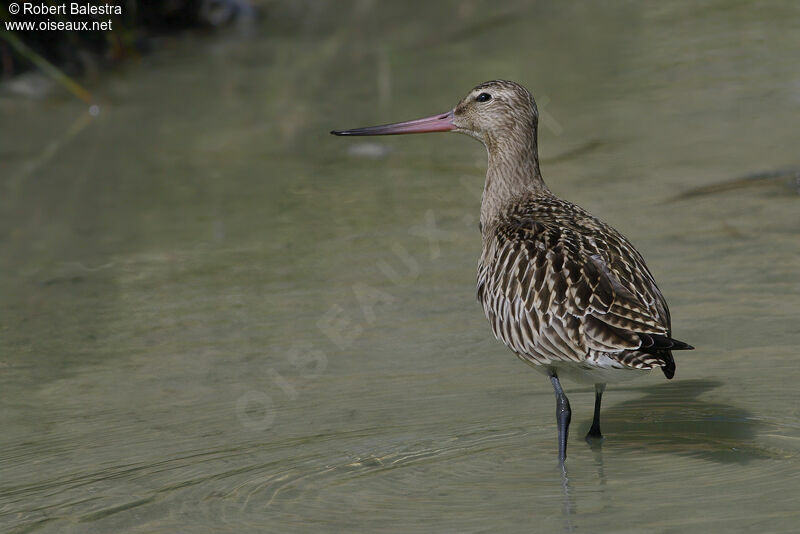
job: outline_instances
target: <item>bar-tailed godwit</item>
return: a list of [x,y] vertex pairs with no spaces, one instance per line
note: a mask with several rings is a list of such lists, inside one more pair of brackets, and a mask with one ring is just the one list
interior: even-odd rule
[[539,168],[537,145],[538,111],[533,97],[523,86],[509,81],[489,81],[474,88],[449,112],[406,122],[330,132],[342,136],[383,135],[451,131],[469,135],[484,143],[488,153],[488,168],[482,197],[480,217],[482,251],[478,269],[477,295],[495,335],[521,359],[549,376],[556,395],[559,462],[564,466],[571,409],[560,382],[561,376],[595,385],[594,421],[586,438],[602,438],[599,425],[601,398],[607,383],[632,378],[658,366],[669,380],[676,373],[672,350],[689,350],[691,345],[672,339],[669,308],[642,256],[622,234],[578,206],[554,196],[543,180]]

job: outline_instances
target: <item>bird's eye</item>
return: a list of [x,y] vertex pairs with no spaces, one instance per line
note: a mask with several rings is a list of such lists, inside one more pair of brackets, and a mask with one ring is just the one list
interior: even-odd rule
[[490,100],[491,100],[492,96],[490,94],[486,93],[481,93],[474,99],[478,102],[486,102]]

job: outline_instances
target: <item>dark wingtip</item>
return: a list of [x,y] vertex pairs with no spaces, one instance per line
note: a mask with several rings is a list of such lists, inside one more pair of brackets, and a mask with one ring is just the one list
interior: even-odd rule
[[641,334],[640,332],[639,336],[642,343],[640,349],[646,352],[654,353],[665,350],[693,350],[694,347],[686,343],[666,336],[654,334]]
[[676,340],[672,339],[673,345],[673,346],[669,348],[672,350],[694,350],[694,347],[686,343]]
[[330,131],[330,134],[339,136],[344,135],[346,135],[346,131],[340,130],[334,130]]

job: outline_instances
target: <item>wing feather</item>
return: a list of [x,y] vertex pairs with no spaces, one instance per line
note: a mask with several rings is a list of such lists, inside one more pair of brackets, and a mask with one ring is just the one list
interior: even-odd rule
[[548,199],[549,204],[538,198],[536,203],[523,204],[484,232],[484,251],[478,268],[478,296],[496,336],[520,356],[534,363],[548,363],[554,361],[582,361],[602,353],[627,367],[647,368],[674,365],[669,351],[689,346],[670,339],[670,320],[667,305],[653,278],[640,255],[622,235],[576,206],[557,199]]

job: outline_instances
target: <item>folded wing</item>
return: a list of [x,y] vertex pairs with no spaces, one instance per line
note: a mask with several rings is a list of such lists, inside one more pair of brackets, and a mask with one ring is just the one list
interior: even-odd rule
[[479,266],[478,297],[497,337],[518,354],[533,363],[546,364],[553,361],[586,361],[603,354],[622,367],[649,368],[660,366],[669,378],[674,374],[674,363],[670,351],[692,348],[684,343],[671,339],[669,310],[642,258],[624,237],[608,226],[582,212],[568,214],[568,223],[548,220],[551,211],[532,217],[511,218],[492,229]]

